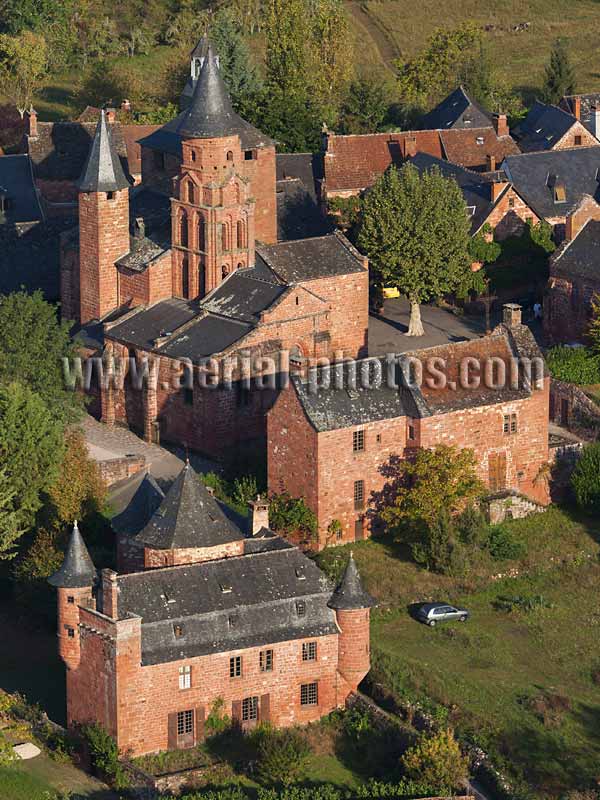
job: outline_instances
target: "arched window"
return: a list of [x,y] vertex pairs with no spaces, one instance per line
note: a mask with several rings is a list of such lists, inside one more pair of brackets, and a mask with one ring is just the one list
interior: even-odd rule
[[189,298],[189,264],[187,255],[184,255],[182,259],[181,266],[181,277],[182,293],[184,298]]
[[222,251],[225,252],[229,250],[229,237],[228,224],[224,222],[221,227],[222,247]]
[[187,214],[184,212],[182,212],[179,221],[179,242],[182,247],[188,247],[188,225]]
[[222,279],[225,279],[229,273],[229,269],[228,269],[227,265],[223,265],[221,270],[222,274]]
[[187,185],[187,200],[188,202],[193,204],[195,201],[195,190],[193,182],[190,180]]
[[205,223],[202,217],[200,217],[198,223],[198,249],[203,252],[206,251],[206,232]]
[[237,267],[237,269],[243,269],[244,265],[242,262],[238,262]]
[[232,151],[228,151],[226,157],[228,162],[229,161],[233,161],[233,153]]
[[245,246],[245,235],[244,224],[241,220],[237,222],[237,246],[239,250]]

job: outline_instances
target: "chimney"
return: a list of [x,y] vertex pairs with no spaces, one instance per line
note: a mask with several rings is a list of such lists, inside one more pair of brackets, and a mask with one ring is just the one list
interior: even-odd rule
[[143,217],[136,217],[134,227],[134,238],[139,240],[144,239],[145,235],[145,222]]
[[494,126],[497,136],[509,136],[509,129],[506,114],[495,114],[493,120]]
[[574,96],[572,100],[573,114],[577,120],[581,119],[581,96]]
[[116,119],[116,112],[115,108],[110,108],[106,109],[106,119],[109,124],[114,124]]
[[594,103],[591,107],[591,120],[590,118],[592,133],[597,138],[595,139],[600,139],[600,105]]
[[406,136],[405,141],[405,151],[404,155],[406,159],[407,158],[414,157],[417,153],[417,139],[416,135],[412,134]]
[[502,193],[508,185],[508,181],[504,180],[494,180],[491,184],[490,188],[491,190],[491,201],[496,202]]
[[486,169],[488,172],[492,172],[496,171],[496,157],[492,154],[488,154],[486,157]]
[[112,619],[118,619],[118,606],[117,597],[118,593],[117,578],[117,573],[110,569],[103,569],[101,573],[102,585],[102,613],[106,616]]
[[259,493],[256,500],[249,503],[251,511],[252,521],[252,536],[256,535],[262,528],[269,528],[269,505],[268,500],[262,498]]
[[508,303],[503,305],[503,324],[510,328],[521,325],[522,317],[522,309],[520,305],[515,303]]
[[131,103],[129,99],[124,99],[121,103],[120,107],[122,111],[126,112],[130,112],[132,108]]
[[37,113],[32,105],[27,113],[26,132],[27,136],[31,138],[35,138],[38,136],[37,117]]

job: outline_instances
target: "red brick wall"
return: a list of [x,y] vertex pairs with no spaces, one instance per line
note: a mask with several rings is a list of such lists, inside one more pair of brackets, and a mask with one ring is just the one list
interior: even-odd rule
[[239,541],[211,547],[170,550],[157,550],[145,547],[144,554],[144,565],[146,569],[167,567],[204,562],[223,558],[243,555],[244,549],[244,541]]
[[276,179],[276,161],[275,146],[255,149],[256,159],[242,161],[240,165],[240,173],[251,181],[251,195],[256,199],[255,220],[255,229],[257,241],[267,244],[275,243],[277,239]]
[[519,236],[523,233],[527,220],[531,219],[535,225],[539,222],[539,218],[511,186],[505,193],[490,214],[486,221],[494,230],[496,239],[501,241],[512,236]]
[[[562,139],[557,142],[552,149],[555,150],[559,150],[583,146],[588,147],[598,146],[598,142],[595,138],[580,122],[576,122],[569,130]],[[581,137],[581,144],[576,144],[575,138],[577,136]]]
[[339,648],[338,667],[339,671],[353,691],[357,689],[358,685],[367,674],[370,668],[370,609],[357,609],[355,610],[337,610],[337,619],[341,632],[339,639]]

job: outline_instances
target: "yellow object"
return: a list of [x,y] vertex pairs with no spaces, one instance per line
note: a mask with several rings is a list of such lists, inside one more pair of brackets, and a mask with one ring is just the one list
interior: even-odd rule
[[399,290],[395,287],[383,287],[383,294],[384,298],[396,298],[400,296]]

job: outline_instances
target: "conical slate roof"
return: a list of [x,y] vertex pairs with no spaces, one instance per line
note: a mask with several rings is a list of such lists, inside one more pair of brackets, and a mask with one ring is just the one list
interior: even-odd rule
[[158,549],[180,549],[210,547],[230,542],[239,541],[245,538],[244,532],[225,513],[218,501],[210,494],[189,463],[187,463],[174,482],[160,506],[148,523],[135,538],[141,544]]
[[92,585],[96,575],[96,571],[86,546],[78,528],[77,522],[75,522],[65,557],[62,565],[58,571],[48,578],[48,583],[58,588],[83,588]]
[[341,610],[349,610],[365,608],[370,608],[376,604],[374,599],[363,589],[359,573],[351,552],[348,563],[341,581],[332,596],[328,604],[330,608]]
[[102,110],[100,119],[97,126],[94,137],[82,175],[78,183],[79,190],[83,192],[106,192],[115,191],[129,187],[129,183],[125,175],[118,155],[114,146],[104,110]]
[[219,70],[212,44],[208,43],[205,59],[189,106],[179,118],[176,131],[182,138],[216,138],[237,134],[241,137],[252,131],[262,135],[234,111],[229,94]]

